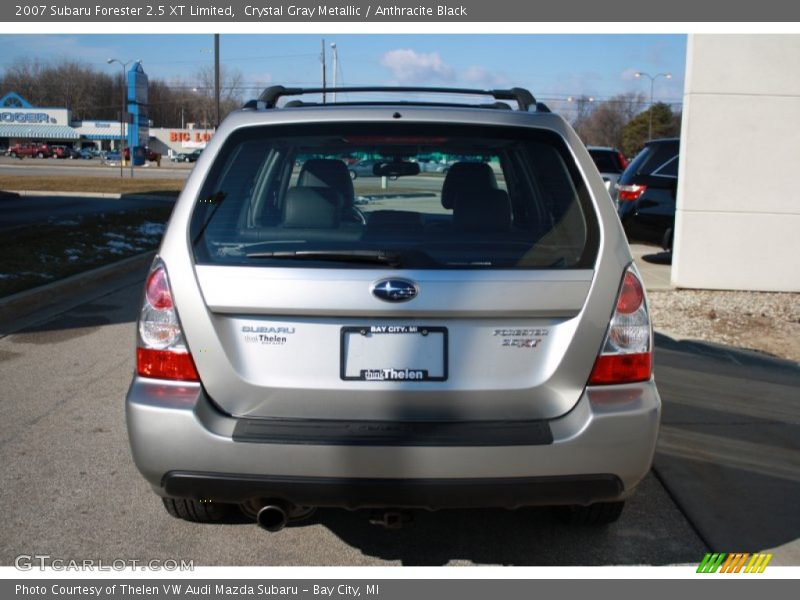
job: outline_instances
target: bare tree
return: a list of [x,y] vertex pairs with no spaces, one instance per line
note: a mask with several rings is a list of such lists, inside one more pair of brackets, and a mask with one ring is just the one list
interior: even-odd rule
[[623,132],[625,127],[639,112],[645,104],[644,96],[640,93],[626,93],[617,95],[596,105],[593,110],[582,119],[574,124],[576,131],[584,142],[588,145],[608,146],[620,149],[623,147]]
[[[220,115],[223,119],[229,113],[239,108],[242,103],[243,76],[239,70],[229,68],[222,65],[220,71]],[[214,69],[212,65],[208,65],[201,68],[196,75],[196,80],[198,81],[197,92],[199,96],[204,117],[204,122],[208,124],[213,123],[215,111],[214,87]]]
[[[120,72],[109,74],[104,65],[98,68],[91,64],[66,59],[53,61],[22,59],[13,62],[4,68],[0,77],[0,96],[13,90],[36,106],[56,106],[70,108],[74,119],[117,119],[126,83]],[[148,114],[155,127],[176,127],[188,122],[212,124],[214,115],[214,84],[213,67],[210,65],[201,69],[187,81],[179,80],[169,83],[154,77],[149,80]],[[239,71],[223,66],[221,73],[221,112],[223,117],[242,105],[243,77]]]

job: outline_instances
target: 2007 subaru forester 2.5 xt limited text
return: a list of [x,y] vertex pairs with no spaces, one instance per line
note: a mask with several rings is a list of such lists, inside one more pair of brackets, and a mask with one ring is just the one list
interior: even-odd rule
[[[273,87],[226,119],[198,161],[178,201],[148,278],[139,322],[136,372],[127,397],[127,422],[135,464],[173,515],[196,521],[218,520],[236,504],[271,531],[320,507],[375,508],[391,521],[392,510],[412,508],[556,506],[563,518],[580,523],[607,523],[619,517],[623,502],[650,469],[659,425],[660,401],[652,375],[652,332],[644,289],[607,191],[587,151],[569,125],[522,89],[488,91],[396,88],[339,89],[338,104],[314,103],[320,91]],[[372,170],[353,179],[352,166],[362,160],[371,162]],[[420,172],[421,161],[445,164],[440,172]],[[463,103],[479,93],[492,98],[491,103]]]

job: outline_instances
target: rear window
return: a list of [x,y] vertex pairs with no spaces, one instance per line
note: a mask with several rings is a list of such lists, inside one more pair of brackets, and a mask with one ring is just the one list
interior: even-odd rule
[[599,172],[604,173],[613,173],[620,174],[623,170],[617,152],[609,150],[588,150]]
[[625,172],[625,176],[640,175],[649,175],[664,165],[678,154],[679,148],[679,141],[669,141],[671,142],[652,143],[645,146],[630,163]]
[[599,228],[588,192],[562,139],[551,132],[516,128],[398,124],[336,124],[297,126],[262,126],[237,130],[225,142],[201,189],[192,218],[190,234],[197,263],[294,267],[350,268],[376,266],[429,269],[591,268],[597,255]]

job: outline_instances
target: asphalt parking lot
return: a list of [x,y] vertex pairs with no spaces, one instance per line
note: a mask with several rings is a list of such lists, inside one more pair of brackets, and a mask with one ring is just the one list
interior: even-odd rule
[[545,565],[696,564],[707,550],[730,551],[774,550],[773,564],[800,564],[800,451],[800,372],[797,365],[714,346],[657,337],[656,374],[664,403],[662,432],[655,466],[617,524],[602,529],[563,527],[546,509],[415,512],[413,522],[396,532],[370,525],[366,513],[321,509],[311,520],[270,535],[241,517],[216,525],[190,524],[169,517],[131,463],[124,420],[124,397],[133,367],[134,321],[137,313],[143,273],[134,273],[79,301],[68,312],[36,315],[25,329],[0,338],[0,380],[4,390],[0,404],[0,459],[4,465],[0,495],[6,521],[0,544],[0,564],[12,564],[15,555],[40,553],[62,558],[182,558],[200,565],[445,565],[474,564]]

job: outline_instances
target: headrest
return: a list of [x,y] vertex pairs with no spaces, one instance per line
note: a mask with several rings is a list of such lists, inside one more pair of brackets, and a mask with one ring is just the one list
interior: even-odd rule
[[308,159],[302,166],[298,179],[297,187],[306,187],[330,188],[342,195],[342,206],[346,208],[352,206],[354,202],[354,190],[352,180],[347,166],[343,161],[336,159]]
[[334,228],[338,227],[341,211],[339,195],[333,190],[323,187],[293,187],[288,190],[285,199],[283,227],[288,228],[306,228],[313,229]]
[[457,162],[450,166],[442,187],[441,202],[444,208],[453,209],[455,205],[455,198],[459,193],[474,190],[489,190],[497,188],[496,178],[492,169],[488,164],[476,162]]
[[511,226],[511,206],[509,196],[504,190],[498,189],[494,190],[475,190],[459,194],[456,198],[454,213],[454,225],[457,230],[475,232],[499,232],[508,231]]

